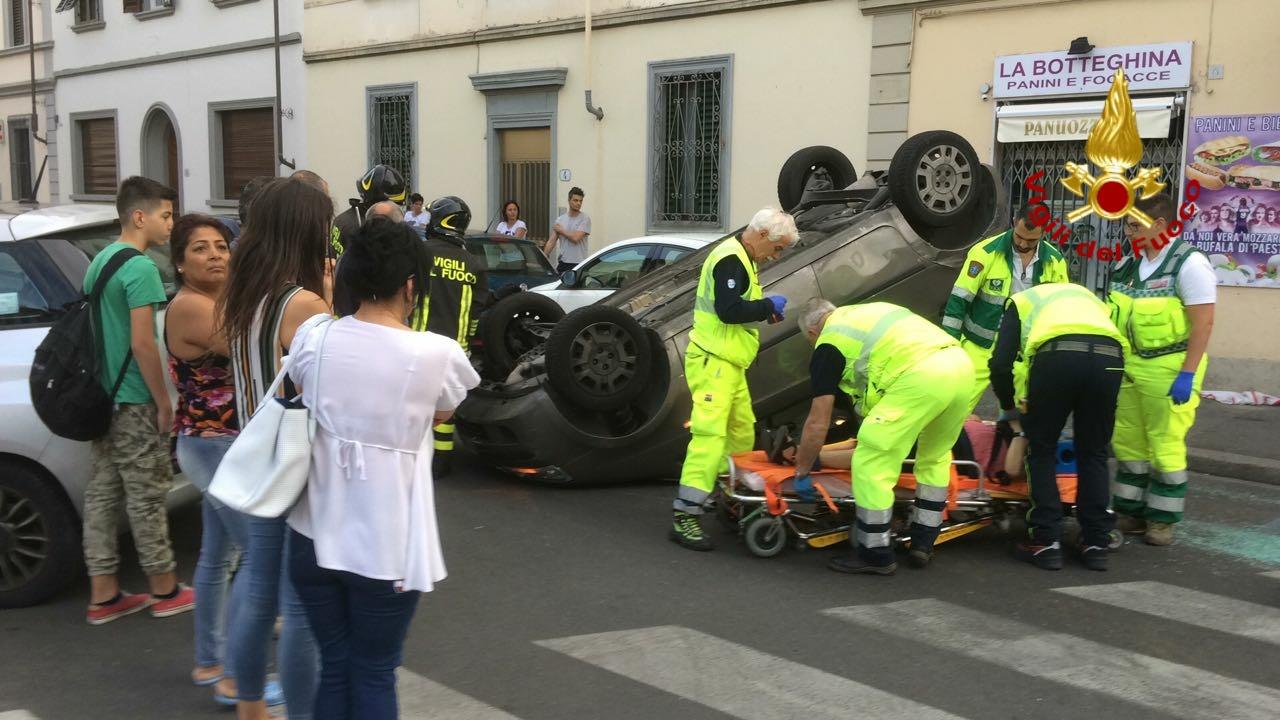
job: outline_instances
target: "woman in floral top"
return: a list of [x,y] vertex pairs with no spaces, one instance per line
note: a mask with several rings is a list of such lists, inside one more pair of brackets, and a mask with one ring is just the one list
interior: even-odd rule
[[[224,225],[208,215],[188,214],[178,220],[171,234],[171,254],[179,291],[168,306],[165,318],[165,336],[171,376],[178,394],[175,422],[178,462],[186,477],[204,493],[208,489],[218,465],[238,431],[234,390],[226,341],[217,330],[214,308],[226,282],[230,253],[230,235]],[[203,528],[201,549],[194,580],[196,592],[194,684],[202,686],[216,685],[215,694],[224,698],[236,698],[236,684],[224,662],[224,618],[233,617],[238,598],[248,589],[238,579],[229,603],[224,604],[233,546],[245,547],[248,532],[242,517],[205,494],[203,504]]]

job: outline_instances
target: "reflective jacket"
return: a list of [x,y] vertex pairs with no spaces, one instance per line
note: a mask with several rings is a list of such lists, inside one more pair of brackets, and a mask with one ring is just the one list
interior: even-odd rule
[[763,291],[759,285],[755,263],[747,253],[740,240],[729,237],[714,248],[703,263],[694,308],[694,317],[690,340],[707,352],[723,359],[741,368],[746,368],[755,360],[759,347],[759,331],[754,325],[742,324],[728,324],[721,321],[715,310],[715,297],[714,268],[719,261],[731,255],[737,257],[747,271],[749,286],[743,297],[748,301],[761,300]]
[[[985,239],[971,248],[945,307],[942,325],[949,334],[958,339],[964,338],[985,350],[993,346],[1007,300],[1012,292],[1013,269],[1015,264],[1011,230]],[[1033,285],[1050,282],[1068,282],[1066,264],[1062,254],[1047,241],[1041,240],[1032,278]]]
[[1157,270],[1144,281],[1139,276],[1140,263],[1136,261],[1126,263],[1113,274],[1109,297],[1116,325],[1126,336],[1135,355],[1142,359],[1169,358],[1160,363],[1181,366],[1190,336],[1190,324],[1184,304],[1178,294],[1178,276],[1183,264],[1198,250],[1178,237]]

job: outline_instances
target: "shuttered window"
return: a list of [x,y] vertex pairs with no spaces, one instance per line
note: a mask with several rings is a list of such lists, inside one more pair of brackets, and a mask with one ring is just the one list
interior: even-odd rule
[[118,180],[115,118],[109,117],[77,120],[79,134],[81,171],[81,192],[90,195],[112,195],[116,193]]
[[253,178],[259,176],[274,176],[276,172],[274,135],[274,110],[270,107],[218,111],[221,145],[221,199],[235,199],[239,197],[244,186]]
[[26,10],[28,0],[9,0],[10,33],[8,38],[10,46],[16,47],[27,43],[26,32]]
[[75,7],[76,19],[76,24],[83,24],[100,21],[102,18],[101,0],[78,0]]
[[143,11],[144,7],[143,0],[123,0],[123,13],[138,13]]

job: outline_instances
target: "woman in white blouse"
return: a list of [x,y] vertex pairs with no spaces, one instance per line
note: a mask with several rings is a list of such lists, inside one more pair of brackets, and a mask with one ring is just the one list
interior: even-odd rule
[[525,222],[519,219],[520,213],[520,208],[518,204],[515,200],[508,200],[503,207],[503,221],[499,223],[496,229],[499,234],[520,238],[524,238],[527,233],[527,227]]
[[322,314],[300,326],[291,345],[291,378],[302,387],[303,400],[317,421],[307,490],[290,515],[289,569],[321,651],[322,667],[314,720],[397,718],[395,671],[418,598],[446,576],[436,522],[431,471],[433,422],[448,418],[479,379],[457,343],[440,335],[411,331],[405,319],[425,304],[429,267],[421,241],[409,226],[376,217],[364,225],[344,255],[352,295],[360,304],[354,315],[335,320]]

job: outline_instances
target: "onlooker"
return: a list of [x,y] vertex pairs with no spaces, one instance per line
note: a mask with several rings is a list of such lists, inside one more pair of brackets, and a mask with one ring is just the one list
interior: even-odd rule
[[290,177],[302,181],[323,192],[326,196],[329,195],[329,185],[321,176],[313,171],[304,169],[301,169],[294,172]]
[[[343,257],[351,271],[350,291],[360,305],[354,316],[333,320],[326,315],[311,318],[299,328],[290,347],[290,376],[302,386],[304,404],[311,408],[317,423],[307,490],[290,515],[289,570],[305,608],[322,655],[321,683],[315,706],[316,720],[391,720],[398,717],[394,674],[419,596],[446,576],[434,511],[430,441],[433,421],[446,419],[479,379],[457,342],[437,334],[411,331],[405,318],[425,308],[430,263],[420,238],[407,226],[376,218],[367,221]],[[388,422],[388,409],[394,409],[395,422]]]
[[424,225],[430,220],[430,214],[424,210],[425,199],[421,194],[413,193],[410,197],[410,207],[409,211],[405,213],[405,222],[416,227]]
[[261,190],[272,178],[265,176],[255,176],[243,188],[239,198],[237,211],[238,221],[234,221],[230,218],[220,216],[218,220],[228,227],[232,234],[232,240],[231,249],[234,250],[239,237],[243,232],[253,200]]
[[171,238],[171,255],[178,291],[166,310],[165,341],[169,356],[169,371],[179,398],[175,415],[178,462],[185,476],[203,493],[201,549],[194,579],[196,594],[194,683],[199,686],[217,685],[216,692],[233,698],[236,694],[233,671],[227,667],[224,637],[225,618],[235,618],[235,606],[247,589],[246,576],[240,575],[230,604],[224,604],[233,548],[247,546],[247,528],[244,516],[227,508],[207,493],[215,471],[238,431],[230,364],[225,339],[216,329],[215,305],[225,286],[230,256],[230,232],[216,219],[207,215],[191,214],[183,216],[174,226]]
[[525,222],[520,219],[520,208],[518,203],[514,200],[509,200],[504,204],[503,211],[503,221],[498,224],[496,231],[500,234],[520,238],[524,238],[527,234],[527,226]]
[[552,227],[552,234],[545,251],[549,258],[553,250],[558,247],[560,251],[556,271],[562,273],[573,268],[579,263],[586,259],[588,252],[588,237],[591,231],[591,221],[589,216],[581,210],[584,194],[581,188],[573,186],[568,195],[569,212],[560,216]]
[[[132,249],[140,254],[124,263],[105,285],[99,306],[102,347],[100,380],[108,393],[120,382],[113,399],[116,405],[107,435],[93,442],[94,473],[85,491],[83,511],[83,539],[86,564],[92,587],[86,621],[97,626],[150,606],[152,616],[165,617],[188,611],[194,606],[194,592],[178,583],[169,535],[165,500],[172,484],[168,442],[174,415],[164,382],[164,362],[156,341],[155,312],[166,297],[157,266],[143,251],[166,243],[172,228],[175,191],[143,177],[129,177],[119,187],[116,204],[121,226],[120,240],[99,252],[88,268],[83,284],[87,293],[94,287],[101,269],[116,252]],[[118,519],[122,503],[127,514],[142,569],[148,576],[151,595],[122,593],[118,581]]]
[[369,209],[365,217],[365,221],[379,216],[388,218],[395,222],[403,222],[406,217],[402,207],[391,201],[387,200],[375,203]]
[[[325,299],[326,251],[332,219],[332,204],[326,195],[298,179],[274,180],[255,198],[240,246],[232,258],[227,287],[218,305],[231,355],[237,416],[242,427],[264,399],[265,391],[279,371],[281,355],[304,320],[330,309]],[[268,718],[264,694],[267,652],[278,607],[284,616],[277,661],[290,719],[310,718],[317,684],[315,650],[304,612],[283,568],[285,533],[284,518],[246,517],[250,537],[241,572],[247,575],[249,585],[231,634],[231,665],[237,681],[240,720]],[[295,389],[287,382],[284,394],[292,398]]]

